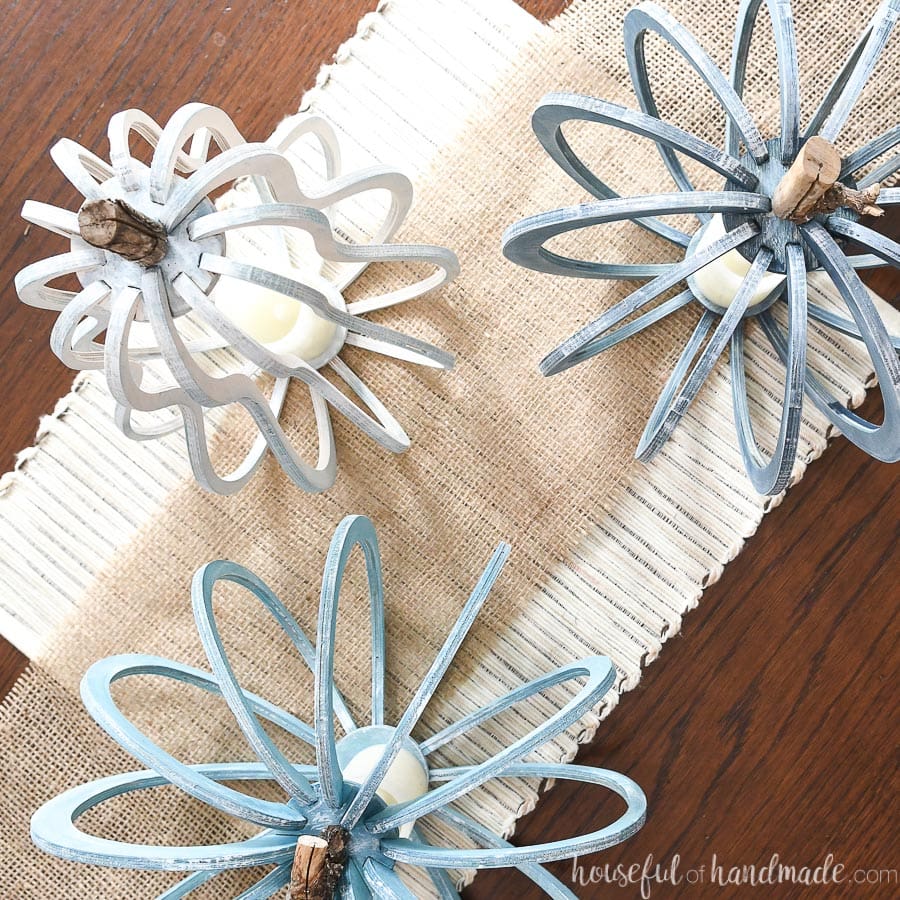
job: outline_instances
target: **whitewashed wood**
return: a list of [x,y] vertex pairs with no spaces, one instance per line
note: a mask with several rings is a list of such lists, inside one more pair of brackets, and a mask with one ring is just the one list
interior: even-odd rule
[[[193,102],[179,109],[163,128],[138,109],[114,114],[109,126],[111,166],[66,139],[54,146],[53,157],[90,205],[106,199],[127,205],[123,214],[158,229],[158,242],[138,260],[130,247],[97,249],[98,239],[74,224],[69,212],[28,201],[22,215],[69,238],[73,252],[28,266],[15,279],[21,301],[60,312],[51,337],[51,349],[71,368],[103,370],[117,406],[114,419],[125,435],[136,440],[153,440],[182,426],[194,475],[206,489],[230,495],[250,481],[269,449],[295,483],[307,491],[326,491],[337,477],[337,461],[329,408],[337,410],[383,447],[400,454],[410,446],[409,437],[389,410],[338,356],[344,342],[405,361],[445,369],[453,366],[452,354],[361,317],[367,313],[406,302],[441,287],[458,274],[458,259],[444,247],[388,244],[413,203],[410,178],[383,165],[342,173],[336,132],[320,115],[301,116],[278,129],[268,144],[247,144],[227,115],[208,105]],[[326,353],[309,360],[274,351],[256,341],[217,309],[213,291],[220,276],[235,278],[263,291],[273,290],[313,308],[318,316],[338,325]],[[230,473],[216,473],[208,449],[206,411],[240,402],[256,423],[259,435],[241,463]],[[387,191],[391,199],[383,219],[367,243],[355,246],[337,238],[327,212],[343,199],[376,189]],[[317,426],[318,459],[308,464],[291,445],[278,419],[290,380],[297,379],[310,389]],[[435,273],[384,295],[360,298],[349,308],[340,293],[373,262],[425,262]],[[291,268],[295,279],[280,274],[290,262],[288,229],[310,233],[323,265],[338,263],[337,281]],[[256,384],[251,369],[222,376],[207,373],[195,356],[227,346],[276,379],[268,398]],[[326,168],[320,185],[302,186],[285,149],[308,135],[319,141]],[[252,264],[227,257],[226,232],[260,228],[276,237]],[[256,194],[256,204],[214,213],[209,197],[216,189],[247,176]],[[178,319],[192,312],[214,333],[205,340],[186,340]],[[131,156],[129,141],[135,132],[155,150],[149,168]],[[48,287],[54,277],[78,272],[85,287],[79,294]],[[151,362],[162,365],[171,382],[149,391],[141,386]],[[132,341],[132,323],[148,320],[154,339],[149,347]],[[328,364],[359,402],[354,402],[319,371]],[[134,412],[162,415],[149,425],[135,423]],[[187,156],[181,149],[189,139],[192,145]],[[221,152],[209,159],[213,143]]]

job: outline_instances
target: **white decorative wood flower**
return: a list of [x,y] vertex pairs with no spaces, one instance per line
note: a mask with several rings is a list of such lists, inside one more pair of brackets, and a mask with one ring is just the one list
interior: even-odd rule
[[[117,406],[117,425],[134,440],[153,439],[183,426],[194,475],[207,490],[232,494],[248,482],[269,448],[290,478],[306,491],[322,491],[336,478],[336,452],[329,407],[338,410],[380,444],[398,453],[410,445],[402,426],[338,355],[345,343],[427,367],[451,368],[453,357],[427,343],[363,318],[367,313],[418,297],[454,278],[459,268],[454,253],[441,247],[388,243],[411,206],[412,188],[407,176],[380,166],[341,175],[337,138],[329,125],[318,116],[290,119],[265,143],[247,143],[224,111],[194,102],[179,109],[163,129],[139,109],[120,112],[109,123],[110,164],[65,138],[50,150],[55,163],[86,199],[78,213],[31,201],[24,204],[23,217],[68,239],[70,251],[32,264],[17,274],[16,286],[22,302],[60,312],[51,336],[52,351],[71,368],[103,370]],[[260,434],[236,470],[222,476],[213,469],[208,449],[205,417],[209,409],[240,403],[252,417]],[[351,243],[336,236],[330,211],[334,204],[370,190],[388,191],[392,202],[371,243]],[[290,444],[278,419],[291,379],[302,381],[310,390],[318,431],[318,459],[311,465]],[[438,269],[432,275],[388,293],[345,302],[342,291],[374,261],[426,263]],[[317,189],[303,188],[285,150],[306,133],[322,144],[326,178]],[[216,211],[211,197],[241,178],[251,178],[256,194],[252,206]],[[277,252],[238,259],[225,238],[263,232]],[[290,251],[292,237],[302,233],[314,248],[318,270],[297,267]],[[209,352],[224,347],[241,357],[243,369],[226,373],[210,364]],[[136,134],[154,150],[149,166],[135,158],[129,145]],[[82,288],[77,292],[50,285],[54,280],[75,274]],[[260,370],[276,379],[268,397],[252,377]],[[325,262],[338,274],[327,279],[320,273]],[[157,414],[139,425],[134,414]]]

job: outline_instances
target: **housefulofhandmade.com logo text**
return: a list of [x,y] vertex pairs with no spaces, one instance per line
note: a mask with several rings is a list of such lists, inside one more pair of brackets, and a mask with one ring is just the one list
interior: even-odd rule
[[680,886],[701,885],[764,887],[793,884],[806,886],[843,885],[847,886],[900,885],[900,871],[896,868],[855,868],[836,861],[833,853],[828,853],[820,863],[812,865],[799,865],[785,861],[776,852],[765,862],[755,864],[729,865],[714,853],[708,863],[689,867],[683,863],[679,854],[675,854],[667,861],[657,861],[651,853],[642,861],[629,864],[590,866],[583,865],[577,857],[573,861],[571,882],[581,887],[604,884],[625,887],[639,886],[641,898],[649,899],[655,886],[664,885]]

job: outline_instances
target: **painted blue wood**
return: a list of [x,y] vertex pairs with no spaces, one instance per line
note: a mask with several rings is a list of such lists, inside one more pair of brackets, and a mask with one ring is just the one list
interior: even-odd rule
[[[757,491],[764,494],[768,485],[788,482],[797,451],[800,427],[802,423],[802,401],[806,363],[808,302],[805,264],[802,252],[795,243],[787,246],[787,284],[786,299],[789,317],[788,344],[785,360],[786,374],[783,401],[784,414],[781,420],[776,444],[771,457],[767,460],[753,433],[745,378],[744,341],[743,329],[736,328],[732,336],[731,357],[732,392],[739,443],[746,471]],[[771,317],[770,311],[766,310],[763,315]]]
[[[738,327],[752,296],[772,259],[772,252],[764,247],[757,255],[734,300],[717,322],[714,314],[706,311],[660,396],[639,442],[636,456],[643,460],[650,460],[664,444],[682,418]],[[704,340],[709,331],[711,336],[704,346]]]
[[[529,216],[507,227],[502,239],[503,254],[514,263],[548,274],[588,278],[647,280],[645,284],[566,339],[539,363],[544,375],[556,375],[603,352],[695,301],[703,312],[651,414],[635,455],[646,461],[667,441],[728,344],[730,353],[737,439],[749,478],[760,494],[777,494],[788,486],[798,447],[804,393],[852,441],[879,460],[900,460],[900,379],[896,355],[900,338],[889,334],[854,270],[900,264],[900,245],[859,224],[849,207],[798,226],[771,213],[771,197],[806,140],[814,134],[835,141],[900,17],[900,0],[883,0],[805,130],[801,129],[797,45],[790,0],[765,0],[778,51],[780,135],[764,143],[742,99],[753,32],[763,0],[741,0],[728,79],[684,27],[654,2],[641,2],[625,15],[625,53],[641,112],[589,97],[560,92],[545,95],[531,118],[535,135],[551,158],[598,201]],[[653,140],[681,193],[622,198],[581,159],[564,137],[564,126],[574,120],[613,126]],[[725,112],[727,127],[722,150],[661,119],[646,66],[644,44],[646,33],[655,32],[683,56],[711,90]],[[850,412],[806,366],[808,319],[865,342],[876,371],[887,414],[879,427]],[[559,235],[627,219],[685,249],[681,263],[590,261],[562,256],[547,249],[548,242]],[[787,368],[782,412],[775,450],[767,459],[753,434],[744,368],[744,332],[749,318],[756,317]],[[861,170],[898,146],[900,131],[896,126],[851,153],[843,161],[839,181],[848,188],[865,188],[900,171],[899,153],[859,176]],[[752,264],[731,306],[724,310],[704,297],[693,274],[734,248]],[[823,270],[846,302],[852,318],[846,318],[807,302],[806,272]],[[695,191],[678,154],[692,157],[725,179],[721,191]],[[770,270],[786,274],[779,290],[751,304],[747,303],[767,258]],[[703,250],[697,250],[703,227],[716,212],[722,215],[726,235]],[[702,226],[692,237],[666,223],[665,216],[694,212]],[[785,336],[772,314],[773,304],[786,304],[789,326]],[[888,188],[878,194],[879,205],[900,203],[900,189]],[[652,305],[662,294],[686,279],[688,290]],[[867,252],[845,255],[845,239],[861,244]]]
[[[453,828],[485,848],[511,848],[513,845],[494,834],[472,819],[452,807],[449,807],[434,814],[437,819]],[[572,900],[577,897],[573,892],[552,876],[541,865],[519,861],[518,869],[542,888],[552,900]],[[437,868],[430,871],[443,871]]]
[[900,144],[900,125],[896,125],[883,134],[871,141],[863,147],[851,153],[843,160],[841,172],[842,179],[851,176],[886,152]]
[[[341,898],[411,898],[393,870],[396,861],[425,867],[443,900],[458,897],[446,869],[515,866],[555,898],[574,898],[569,889],[541,867],[541,863],[602,849],[626,839],[643,825],[647,802],[640,788],[624,775],[586,767],[523,762],[524,758],[574,724],[613,687],[616,672],[608,657],[591,657],[546,674],[485,705],[417,744],[410,736],[479,613],[511,550],[503,543],[496,550],[418,690],[396,726],[385,724],[385,634],[383,585],[377,537],[370,519],[352,515],[339,524],[328,551],[322,585],[317,646],[313,646],[283,603],[253,573],[230,561],[211,561],[196,573],[192,587],[193,610],[211,673],[152,656],[135,654],[108,658],[93,665],[82,680],[82,695],[87,709],[108,734],[146,766],[145,770],[112,776],[71,789],[46,803],[32,816],[32,837],[39,847],[65,859],[117,867],[188,872],[183,880],[160,896],[160,900],[184,898],[222,870],[262,865],[274,867],[239,897],[264,898],[278,895],[290,880],[298,838],[340,824],[350,832],[349,860],[339,887]],[[496,778],[570,779],[607,788],[622,797],[628,808],[618,819],[572,839],[516,848],[457,811],[452,801]],[[117,708],[110,686],[124,678],[149,675],[180,682],[224,698],[258,761],[185,765],[150,740]],[[276,620],[314,676],[314,721],[312,726],[240,687],[219,634],[212,599],[218,582],[235,583],[253,594]],[[86,834],[78,826],[78,818],[107,800],[172,783],[212,807],[260,827],[259,833],[242,841],[205,846],[139,845]],[[363,554],[368,574],[372,669],[372,721],[358,728],[334,684],[334,658],[340,590],[347,561],[357,546]],[[578,685],[573,697],[540,725],[478,765],[428,770],[429,754],[490,722],[514,706],[528,704],[548,689],[567,684]],[[415,754],[428,776],[428,791],[417,799],[387,806],[375,793],[402,748]],[[479,849],[431,846],[414,826],[408,839],[399,829],[428,814],[434,815]],[[293,764],[264,732],[263,720],[277,725],[316,748],[316,766]],[[289,795],[286,802],[264,801],[234,790],[224,783],[238,779],[274,781]],[[340,766],[361,750],[380,747],[381,757],[361,784],[345,780]],[[340,739],[334,730],[335,717],[347,733]]]
[[[630,218],[650,224],[657,215],[670,215],[700,211],[749,215],[767,212],[771,206],[770,199],[759,194],[739,192],[695,192],[690,194],[670,193],[631,198],[617,197],[543,213],[523,219],[507,229],[504,235],[503,253],[515,263],[546,273],[579,277],[632,280],[664,275],[672,271],[675,264],[633,264],[625,265],[568,258],[545,248],[547,242],[563,234],[589,227],[622,221]],[[721,238],[718,255],[708,257],[708,262],[740,243],[737,239],[728,244]],[[753,235],[745,230],[738,233],[744,240]],[[706,264],[698,261],[691,272]],[[754,235],[759,228],[749,222]]]
[[607,331],[672,287],[684,280],[691,274],[727,252],[752,238],[758,232],[754,223],[745,223],[712,244],[706,249],[688,257],[680,263],[669,265],[667,272],[635,291],[598,318],[578,331],[541,361],[540,368],[544,375],[556,374],[593,356],[600,351],[594,341],[605,335]]
[[[780,155],[782,162],[789,166],[800,149],[799,135],[800,124],[799,68],[797,58],[796,42],[790,0],[765,0],[773,26],[776,45],[779,76],[781,138]],[[731,88],[742,97],[753,31],[763,0],[742,0],[737,19],[736,38],[733,45],[731,64]],[[740,138],[745,140],[742,124],[727,109],[727,122],[726,147],[729,152],[737,156]],[[766,159],[754,153],[754,157],[761,163]]]
[[[644,36],[649,31],[656,32],[682,55],[706,83],[725,109],[727,118],[740,133],[753,158],[761,163],[768,158],[768,150],[751,116],[733,87],[726,80],[715,64],[689,32],[666,11],[652,2],[643,2],[632,9],[625,15],[624,30],[625,53],[635,92],[642,108],[650,117],[661,119],[653,94],[644,54]],[[669,146],[659,146],[664,163],[681,191],[692,192],[694,188],[673,148]],[[701,222],[709,220],[707,215],[701,215]],[[737,154],[726,150],[731,157]]]
[[900,0],[882,0],[872,19],[836,77],[821,104],[813,116],[807,131],[807,137],[817,134],[834,143],[838,140],[839,135],[887,43],[900,15]]
[[850,267],[835,241],[822,224],[814,220],[801,227],[802,236],[840,291],[870,355],[884,402],[884,417],[881,425],[875,425],[860,417],[822,388],[818,381],[808,377],[807,391],[820,411],[852,442],[877,459],[892,462],[900,459],[900,364],[890,336],[867,290],[854,270]]
[[[618,794],[627,803],[627,810],[614,822],[588,834],[533,846],[501,847],[466,850],[450,850],[407,841],[387,840],[383,845],[387,856],[397,861],[418,865],[449,867],[451,858],[456,867],[496,868],[519,863],[544,863],[586,853],[597,852],[620,843],[638,831],[644,823],[642,808],[644,794],[636,785],[616,773],[597,768],[563,764],[539,763],[520,763],[507,767],[504,777],[574,780],[582,783],[602,786]],[[433,773],[435,777],[455,779],[471,769],[448,769]]]

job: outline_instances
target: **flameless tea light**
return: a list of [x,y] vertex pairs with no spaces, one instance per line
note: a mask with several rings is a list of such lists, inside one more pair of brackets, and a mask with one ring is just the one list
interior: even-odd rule
[[[221,278],[210,295],[217,309],[234,325],[250,338],[275,355],[298,358],[314,368],[320,368],[339,352],[347,336],[347,329],[320,315],[311,307],[273,289],[228,278]],[[303,281],[319,291],[334,309],[347,310],[342,296],[330,282],[309,272],[303,273],[286,265],[276,270],[275,274],[297,281]]]
[[[716,309],[724,309],[730,306],[739,294],[741,285],[751,268],[751,263],[736,249],[731,249],[689,276],[687,281],[695,297],[707,306]],[[769,271],[761,277],[748,302],[747,311],[758,310],[761,304],[775,300],[782,290],[785,280],[785,275]],[[690,248],[695,253],[703,252],[727,234],[722,214],[716,214],[698,230]]]
[[[411,802],[425,795],[428,791],[429,777],[429,767],[419,748],[411,741],[407,739],[385,774],[376,792],[376,796],[389,806]],[[339,764],[345,780],[362,784],[371,776],[389,744],[393,730],[382,726],[370,726],[350,733],[339,741],[336,748]],[[399,829],[400,837],[410,837],[415,823],[407,823]]]
[[[459,897],[445,870],[515,866],[555,898],[575,898],[574,893],[539,864],[604,849],[628,838],[643,825],[647,802],[639,787],[622,774],[584,766],[521,761],[593,710],[615,682],[615,669],[607,657],[590,657],[538,678],[464,716],[431,737],[412,739],[412,733],[459,649],[510,552],[505,544],[497,549],[405,712],[394,726],[385,721],[385,628],[380,553],[372,522],[364,517],[347,517],[339,526],[330,545],[323,579],[315,650],[283,603],[254,574],[231,562],[210,562],[195,574],[192,591],[194,616],[212,672],[156,657],[133,655],[108,658],[93,665],[82,682],[82,696],[89,713],[112,737],[147,769],[109,777],[71,789],[48,802],[32,816],[31,835],[40,848],[66,859],[100,865],[192,873],[159,898],[182,897],[223,871],[265,865],[274,867],[241,897],[279,897],[290,884],[292,897],[413,898],[393,869],[397,862],[425,868],[442,898]],[[531,846],[513,846],[454,807],[453,802],[493,779],[562,779],[603,786],[619,795],[628,807],[615,821],[584,835]],[[137,675],[171,679],[224,698],[259,762],[184,765],[148,738],[119,710],[112,695],[112,683]],[[254,594],[277,621],[314,675],[314,719],[310,725],[239,686],[220,637],[213,610],[213,589],[219,581],[233,582]],[[176,785],[191,797],[258,827],[258,833],[242,840],[212,846],[132,844],[81,832],[76,820],[105,801],[167,784]],[[335,684],[334,663],[338,601],[347,560],[356,545],[363,551],[368,576],[371,635],[371,722],[358,728]],[[485,760],[441,769],[428,764],[433,752],[464,736],[490,726],[498,715],[564,683],[577,687],[572,697],[539,726]],[[260,720],[273,723],[316,749],[316,765],[291,763],[272,740]],[[427,844],[416,822],[427,816],[476,845],[472,850]],[[264,800],[227,786],[234,780],[273,781],[286,792],[288,802]],[[345,734],[336,737],[336,718]]]
[[[411,205],[412,187],[407,177],[382,165],[341,175],[339,150],[333,129],[319,116],[295,117],[281,126],[267,143],[246,143],[226,114],[216,108],[195,102],[179,109],[163,129],[139,109],[117,113],[109,124],[110,164],[65,138],[50,150],[55,163],[86,199],[77,213],[28,200],[23,217],[64,237],[70,251],[27,266],[15,278],[21,301],[60,313],[51,336],[51,349],[72,368],[102,370],[117,405],[116,422],[128,436],[145,441],[183,427],[194,475],[209,490],[231,494],[245,485],[270,449],[289,477],[305,491],[322,491],[336,478],[336,451],[328,407],[334,408],[385,448],[401,453],[410,443],[400,424],[338,355],[344,343],[417,364],[446,369],[453,365],[452,355],[363,316],[420,296],[450,281],[459,270],[455,254],[441,247],[389,243]],[[225,476],[215,472],[208,451],[205,418],[207,411],[234,403],[244,405],[258,429],[258,438],[239,466]],[[330,215],[339,202],[376,189],[390,195],[389,207],[369,244],[352,244],[337,238]],[[291,445],[279,420],[290,382],[301,381],[311,392],[319,445],[318,460],[307,463]],[[372,262],[419,262],[434,269],[433,274],[389,292],[345,303],[342,292]],[[303,186],[285,151],[306,134],[319,141],[325,165],[324,182],[314,187]],[[249,177],[257,191],[253,206],[216,211],[209,197],[242,177]],[[246,359],[245,370],[216,377],[203,362],[204,354],[224,346]],[[314,245],[319,267],[310,272],[291,263],[288,242],[304,233]],[[234,255],[228,235],[254,232],[268,239],[265,253]],[[136,134],[154,149],[149,166],[134,158],[128,141]],[[74,273],[82,284],[77,292],[53,286],[55,280]],[[272,375],[275,386],[267,396],[252,377],[258,370]],[[322,276],[324,262],[333,263],[334,278]],[[190,337],[200,323],[208,336]]]
[[[900,201],[900,188],[883,189],[879,182],[900,171],[898,154],[860,174],[900,144],[898,126],[841,159],[834,146],[900,15],[900,0],[883,0],[805,130],[801,130],[796,43],[789,0],[767,0],[777,45],[781,111],[780,136],[764,141],[741,99],[752,32],[763,0],[742,0],[734,42],[730,78],[726,78],[692,36],[663,9],[647,1],[627,12],[624,25],[626,56],[641,112],[574,93],[553,93],[543,99],[532,117],[535,134],[547,153],[597,201],[528,217],[506,229],[502,251],[511,261],[544,273],[590,278],[643,280],[645,284],[559,345],[540,364],[544,375],[555,375],[604,351],[696,300],[702,315],[655,407],[637,448],[638,459],[650,460],[670,436],[728,345],[738,440],[748,475],[759,493],[776,494],[789,484],[798,444],[804,390],[826,418],[865,452],[884,461],[900,460],[900,339],[889,335],[856,269],[900,264],[900,245],[860,223]],[[654,141],[680,192],[621,198],[578,157],[562,133],[563,124],[576,120],[610,125]],[[725,112],[728,125],[724,151],[660,119],[645,62],[644,42],[647,32],[656,32],[682,55],[712,91]],[[875,425],[852,412],[805,366],[808,318],[865,343],[884,399],[884,422]],[[570,258],[547,249],[547,242],[564,233],[629,219],[675,245],[685,254],[681,262],[628,264]],[[745,383],[744,328],[755,317],[787,369],[781,422],[774,452],[767,459],[753,434]],[[826,275],[846,303],[851,319],[821,308],[807,299],[807,272]],[[696,191],[678,155],[699,161],[723,179],[721,191]],[[678,229],[660,217],[694,213],[700,224],[694,236]],[[788,328],[786,334],[774,315],[775,304],[786,305]],[[658,298],[685,281],[688,289],[653,305]],[[845,254],[847,238],[868,252]]]

